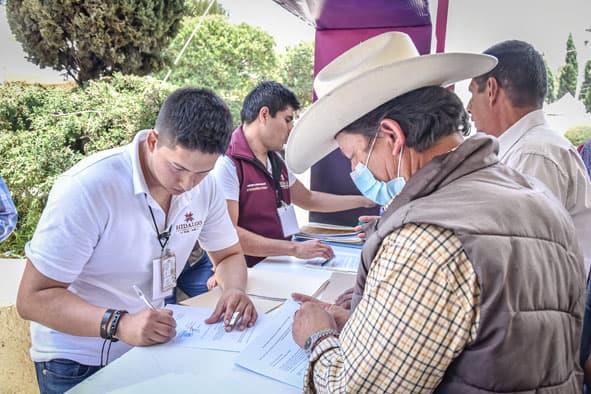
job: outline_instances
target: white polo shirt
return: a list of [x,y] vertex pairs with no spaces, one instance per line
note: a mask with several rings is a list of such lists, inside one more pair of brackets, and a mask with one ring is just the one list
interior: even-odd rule
[[[150,195],[139,162],[139,144],[146,138],[147,130],[138,133],[131,144],[95,154],[83,160],[59,177],[54,185],[33,237],[24,250],[26,255],[43,275],[61,282],[70,283],[69,290],[91,304],[105,308],[122,309],[134,313],[146,308],[131,287],[137,284],[149,297],[152,293],[152,260],[160,256],[161,249],[148,206],[152,207],[158,227],[162,231],[165,227],[165,213]],[[172,198],[168,223],[172,225],[172,234],[167,246],[176,256],[176,270],[179,275],[197,240],[206,251],[217,251],[238,243],[238,237],[229,217],[225,200],[213,177],[207,175],[200,184],[190,191]],[[99,365],[103,339],[96,337],[81,337],[65,334],[33,322],[31,326],[32,347],[31,354],[33,361],[46,361],[57,358],[64,358],[88,365]],[[131,348],[120,340],[111,346],[110,360],[115,359]],[[155,303],[162,305],[163,299]]]

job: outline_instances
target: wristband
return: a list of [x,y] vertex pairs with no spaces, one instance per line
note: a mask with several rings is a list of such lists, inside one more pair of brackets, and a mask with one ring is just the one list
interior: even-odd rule
[[115,311],[114,309],[107,309],[104,314],[100,323],[100,337],[104,339],[108,339],[108,329],[107,331],[108,324]]
[[116,342],[119,340],[115,335],[117,331],[120,319],[127,311],[123,310],[118,310],[114,312],[112,321],[111,322],[110,327],[109,334],[107,339],[111,340],[112,342]]

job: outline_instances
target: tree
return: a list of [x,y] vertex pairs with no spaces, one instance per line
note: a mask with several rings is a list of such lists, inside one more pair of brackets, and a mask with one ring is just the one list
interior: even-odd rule
[[583,100],[583,105],[584,103],[587,113],[591,113],[591,89],[588,89],[586,95]]
[[12,31],[16,38],[22,45],[30,61],[42,67],[50,67],[64,72],[80,84],[88,80],[98,78],[119,71],[125,74],[145,75],[162,67],[167,60],[163,53],[178,30],[185,8],[185,0],[156,1],[140,0],[121,0],[105,2],[74,0],[34,1],[29,0],[10,0],[7,4],[7,16]]
[[579,99],[583,101],[585,98],[588,92],[591,88],[591,60],[589,60],[586,64],[584,71],[584,79],[581,88]]
[[559,81],[558,99],[568,92],[575,97],[578,77],[578,70],[577,53],[572,34],[570,32],[567,42],[566,63],[560,74]]
[[547,82],[547,93],[545,101],[548,103],[552,103],[552,102],[556,101],[556,80],[554,75],[551,69],[546,62]]
[[303,107],[310,105],[312,99],[313,89],[313,44],[303,42],[295,46],[287,48],[285,53],[282,55],[280,64],[279,75],[280,82],[292,89]]
[[[186,0],[186,9],[185,16],[190,17],[194,17],[203,15],[205,11],[208,7],[210,2],[209,0]],[[214,0],[213,4],[210,8],[207,15],[219,15],[228,16],[228,12],[219,4],[217,0]]]
[[[168,81],[178,86],[189,85],[208,88],[213,90],[226,100],[230,107],[234,118],[234,122],[238,123],[241,104],[244,97],[257,83],[265,79],[272,79],[277,63],[275,52],[275,43],[272,36],[260,29],[246,24],[234,25],[225,18],[220,16],[207,16],[176,67],[174,67]],[[173,56],[177,55],[198,22],[199,17],[185,18],[179,33],[174,39],[168,51]],[[161,72],[160,77],[164,76],[165,72]]]

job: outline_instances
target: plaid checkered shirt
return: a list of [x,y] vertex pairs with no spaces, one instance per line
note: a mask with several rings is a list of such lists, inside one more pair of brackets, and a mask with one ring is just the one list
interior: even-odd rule
[[480,289],[475,272],[459,240],[451,230],[432,225],[420,224],[407,224],[385,238],[371,266],[362,299],[338,337],[329,337],[319,342],[313,350],[305,380],[304,392],[348,393],[367,392],[426,393],[435,390],[452,361],[476,338],[480,313]]

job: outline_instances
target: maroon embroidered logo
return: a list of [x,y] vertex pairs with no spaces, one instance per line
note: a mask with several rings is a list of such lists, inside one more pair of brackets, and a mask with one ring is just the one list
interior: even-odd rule
[[185,234],[190,233],[195,231],[202,226],[203,223],[202,220],[195,221],[193,217],[193,213],[188,211],[185,215],[184,223],[177,224],[176,226],[176,230],[178,233]]

